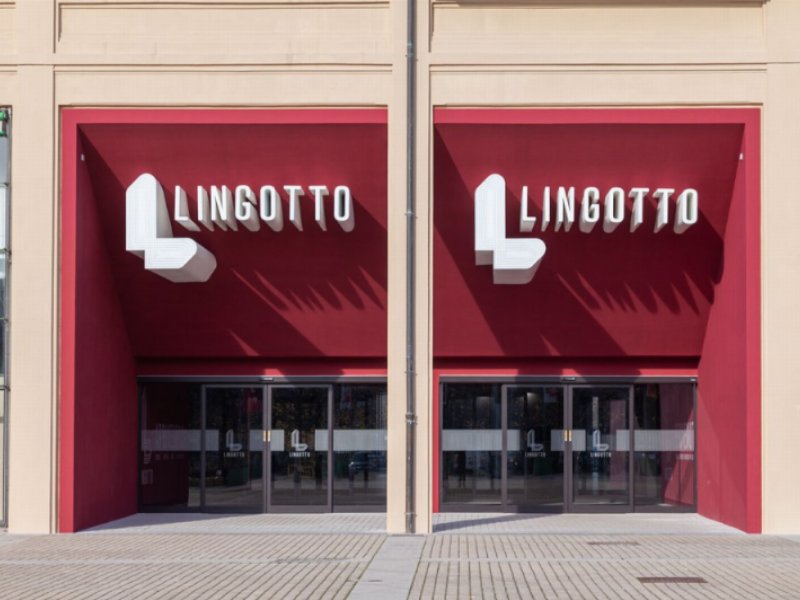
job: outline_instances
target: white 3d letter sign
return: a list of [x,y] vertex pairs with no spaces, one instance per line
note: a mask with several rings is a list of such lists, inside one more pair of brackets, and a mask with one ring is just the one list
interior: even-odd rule
[[[353,232],[355,226],[353,197],[349,187],[345,185],[334,186],[332,195],[326,185],[318,184],[307,186],[311,193],[307,195],[302,185],[282,185],[287,196],[288,210],[284,210],[279,187],[267,184],[255,189],[247,185],[197,187],[194,212],[184,189],[179,185],[175,186],[173,212],[174,222],[191,232],[209,231],[238,232],[259,232],[262,221],[276,234],[284,230],[284,214],[288,214],[288,221],[299,231],[303,232],[302,209],[302,197],[310,198],[313,205],[314,222],[323,231],[330,231],[326,217],[326,204],[340,230],[345,233]],[[141,174],[128,188],[126,194],[126,249],[144,259],[146,269],[176,283],[207,281],[217,266],[215,258],[208,250],[190,238],[174,238],[163,189],[152,174]]]
[[152,174],[141,174],[126,190],[126,249],[144,259],[145,268],[173,282],[206,282],[217,267],[216,258],[206,249],[190,238],[174,238],[162,187]]
[[524,238],[510,239],[506,237],[505,217],[506,213],[506,187],[504,178],[497,174],[491,174],[475,191],[475,249],[476,265],[493,265],[493,280],[495,284],[523,284],[531,281],[546,250],[544,242],[539,239],[528,239]]
[[[673,230],[675,234],[682,234],[699,221],[699,193],[693,188],[684,189],[673,203],[677,205],[670,211],[669,204],[676,191],[672,188],[658,187],[650,194],[650,187],[634,187],[627,191],[622,187],[612,187],[603,195],[598,187],[586,186],[582,191],[572,186],[558,186],[553,193],[550,186],[542,188],[541,219],[531,213],[532,206],[529,202],[529,187],[525,185],[520,195],[519,229],[521,233],[533,232],[538,225],[542,232],[547,231],[551,221],[551,215],[555,213],[554,232],[568,233],[577,219],[580,233],[589,234],[602,222],[602,233],[613,234],[628,217],[627,199],[631,199],[628,233],[634,233],[644,222],[644,205],[649,193],[655,203],[656,212],[653,233],[658,233],[668,225],[671,211],[674,215]],[[532,280],[546,251],[545,242],[537,238],[506,238],[506,181],[500,174],[490,174],[475,190],[475,265],[492,265],[494,284],[526,284]]]

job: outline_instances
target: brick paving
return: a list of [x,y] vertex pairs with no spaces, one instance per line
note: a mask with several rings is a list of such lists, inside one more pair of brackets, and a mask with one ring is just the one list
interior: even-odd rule
[[364,534],[149,534],[83,534],[29,537],[10,544],[0,545],[0,597],[18,600],[76,599],[85,600],[168,598],[172,599],[223,598],[346,598],[385,539],[386,535]]
[[[388,536],[381,532],[384,515],[264,515],[230,516],[139,515],[76,535],[31,536],[0,535],[0,599],[26,600],[71,599],[162,599],[348,598],[468,598],[619,599],[800,599],[800,537],[749,536],[693,515],[567,515],[522,517],[513,515],[448,515],[435,519],[436,533],[426,536]],[[683,584],[668,579],[685,577]]]
[[[578,598],[582,599],[695,598],[711,599],[760,598],[800,599],[800,545],[791,540],[770,536],[721,535],[607,535],[452,534],[428,536],[409,598]],[[700,578],[707,583],[641,583],[640,578]]]

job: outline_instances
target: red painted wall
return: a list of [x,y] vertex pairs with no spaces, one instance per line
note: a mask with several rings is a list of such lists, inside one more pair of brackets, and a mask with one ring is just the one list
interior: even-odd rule
[[[384,359],[386,352],[386,266],[387,162],[385,111],[349,111],[351,122],[302,122],[302,111],[255,111],[249,123],[219,123],[217,118],[199,117],[197,124],[176,123],[167,115],[145,122],[89,123],[80,126],[86,140],[86,158],[96,195],[114,278],[137,359],[187,358],[214,359],[328,359],[335,357]],[[191,215],[195,212],[196,187],[249,185],[256,193],[263,184],[275,185],[284,200],[284,230],[275,233],[263,222],[260,231],[211,231],[189,232],[173,222],[173,235],[194,238],[216,256],[218,267],[207,283],[175,284],[145,270],[141,259],[125,250],[125,189],[143,172],[153,173],[162,185],[171,215],[175,185],[181,185],[187,194]],[[327,230],[323,231],[314,220],[314,200],[309,185],[326,184],[331,192],[338,185],[348,185],[353,193],[355,228],[345,233],[333,219],[331,195],[326,200]],[[303,185],[306,194],[300,200],[303,228],[300,232],[288,221],[287,184]],[[338,111],[304,111],[333,115]]]
[[[758,109],[632,110],[439,109],[435,112],[434,167],[434,406],[438,407],[439,375],[571,375],[594,376],[677,375],[698,377],[697,446],[698,512],[751,532],[761,531],[759,181],[759,113]],[[652,230],[654,203],[645,206],[645,223],[632,235],[624,223],[613,233],[568,232],[519,233],[520,189],[527,184],[538,218],[542,186],[598,186],[693,187],[700,192],[701,222],[680,236],[669,227],[655,235]],[[508,237],[542,237],[549,248],[532,282],[524,286],[493,285],[491,267],[475,265],[472,224],[475,188],[493,171],[506,177]],[[434,507],[438,510],[438,411],[434,411]],[[680,472],[680,486],[671,486],[667,493],[682,497],[689,476]]]
[[[75,531],[134,513],[137,507],[136,467],[137,463],[137,387],[135,377],[135,365],[109,263],[107,250],[86,163],[79,161],[71,167],[76,170],[76,202],[65,204],[64,209],[74,214],[74,221],[68,216],[64,222],[74,227],[74,254],[64,257],[65,262],[74,262],[74,301],[62,304],[62,310],[71,312],[68,318],[74,322],[74,370],[69,390],[62,389],[62,406],[66,395],[74,400],[69,421],[61,424],[62,450],[71,449],[71,472],[61,467],[61,478],[71,480],[60,485],[59,531]],[[74,139],[79,155],[83,152],[80,142]]]
[[[515,123],[497,122],[491,110],[483,122],[452,122],[449,111],[440,110],[434,138],[434,353],[436,357],[697,357],[700,353],[722,248],[722,240],[742,133],[741,124],[691,122],[618,122],[616,111],[606,111],[608,123],[589,122],[581,111],[504,111],[523,114]],[[670,209],[670,224],[654,234],[656,203],[652,196],[645,201],[644,222],[633,234],[628,230],[632,201],[627,199],[626,220],[612,233],[603,232],[602,222],[589,234],[580,232],[577,222],[569,232],[555,232],[555,191],[558,186],[575,186],[578,210],[583,188],[597,186],[603,197],[610,187],[694,188],[700,193],[700,222],[680,235],[673,232],[674,197]],[[491,173],[500,173],[507,182],[507,237],[538,237],[546,243],[548,249],[533,280],[525,285],[493,285],[491,267],[475,265],[473,235],[475,189]],[[532,213],[539,218],[534,233],[519,232],[520,195],[523,186],[528,186]],[[551,186],[553,219],[547,231],[540,230],[543,187]]]
[[[138,375],[386,375],[386,110],[303,110],[229,111],[157,110],[152,111],[67,109],[62,112],[61,288],[58,522],[59,531],[74,531],[136,512],[137,500]],[[327,203],[327,232],[314,223],[313,198],[302,198],[303,231],[296,231],[287,219],[283,233],[273,233],[264,225],[259,233],[215,231],[192,234],[173,224],[175,236],[192,236],[216,255],[218,268],[207,284],[174,284],[146,271],[141,259],[125,251],[125,189],[142,171],[154,174],[164,187],[171,210],[175,183],[185,187],[192,207],[197,185],[275,185],[300,184],[309,194],[309,185],[349,185],[354,197],[355,230],[344,233],[333,220],[331,204]]]
[[329,359],[309,359],[283,360],[268,358],[246,359],[237,358],[223,359],[137,359],[137,376],[202,376],[206,377],[221,376],[259,377],[348,376],[369,376],[384,377],[386,373],[386,358],[374,358],[352,357],[343,359],[338,357]]
[[709,318],[698,373],[697,455],[698,509],[701,514],[750,532],[760,532],[761,526],[760,348],[760,300],[759,233],[760,221],[759,128],[758,113],[753,112],[742,148],[744,158],[737,173],[725,239],[720,281],[715,288],[714,307]]

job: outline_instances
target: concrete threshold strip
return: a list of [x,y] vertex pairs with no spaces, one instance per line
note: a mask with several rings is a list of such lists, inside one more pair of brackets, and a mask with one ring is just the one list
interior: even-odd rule
[[349,600],[373,600],[377,598],[384,600],[404,600],[408,597],[420,559],[426,536],[418,535],[396,535],[388,536],[379,550],[348,597]]

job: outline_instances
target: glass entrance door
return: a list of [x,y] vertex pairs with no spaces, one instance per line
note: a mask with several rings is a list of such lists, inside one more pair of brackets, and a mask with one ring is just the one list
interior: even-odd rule
[[205,386],[204,419],[205,430],[201,444],[204,448],[201,471],[203,475],[202,489],[203,503],[207,509],[228,512],[262,512],[264,507],[263,483],[264,479],[263,443],[264,417],[264,393],[262,387],[231,387]]
[[332,456],[329,425],[332,399],[331,386],[288,386],[274,385],[269,388],[269,444],[268,477],[269,481],[268,510],[275,511],[284,510],[294,512],[302,511],[319,512],[332,510]]
[[593,385],[536,383],[512,384],[453,382],[442,385],[441,474],[441,509],[459,511],[479,510],[521,512],[630,512],[646,506],[646,510],[691,510],[694,505],[694,389],[691,383]]
[[140,386],[139,502],[142,511],[260,512],[269,510],[289,512],[334,511],[352,512],[385,510],[387,481],[387,386],[381,381],[345,380],[327,383],[211,383],[168,381],[146,381]]
[[506,444],[505,500],[508,508],[529,512],[562,511],[564,502],[565,469],[564,422],[565,399],[563,386],[507,386],[505,390]]
[[446,384],[443,391],[441,448],[442,452],[442,479],[441,496],[443,507],[450,510],[526,511],[531,512],[562,511],[564,506],[565,460],[564,430],[565,386],[477,384]]
[[442,420],[441,448],[442,452],[442,481],[441,496],[443,504],[452,506],[454,510],[502,510],[503,500],[503,436],[500,386],[495,384],[450,384],[445,387]]
[[627,512],[633,509],[633,498],[631,481],[632,465],[632,431],[630,425],[630,414],[633,395],[631,386],[571,386],[571,401],[567,417],[570,422],[568,438],[568,450],[570,457],[569,489],[568,500],[572,511],[590,511],[594,510]]

